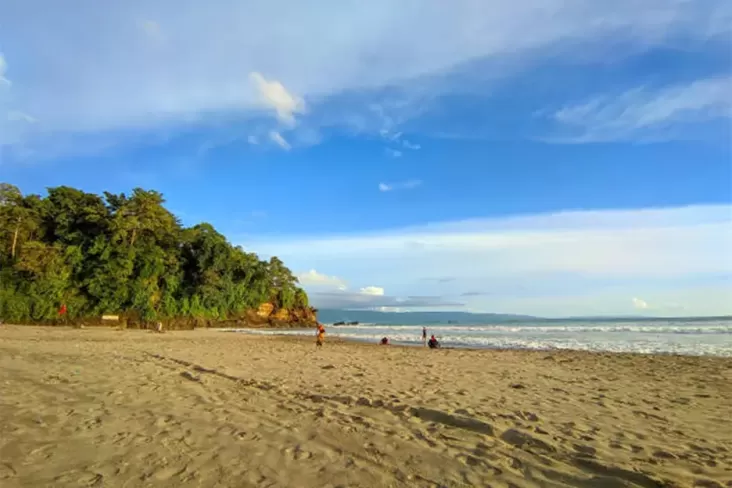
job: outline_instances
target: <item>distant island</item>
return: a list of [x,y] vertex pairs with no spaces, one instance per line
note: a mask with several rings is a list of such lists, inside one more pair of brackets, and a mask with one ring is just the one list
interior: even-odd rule
[[309,306],[308,297],[290,270],[276,256],[266,261],[231,244],[209,224],[202,223],[186,229],[163,205],[165,200],[159,192],[135,188],[130,195],[106,193],[101,196],[65,186],[49,188],[46,196],[24,195],[13,185],[0,182],[0,319],[8,323],[29,324],[100,324],[106,319],[125,326],[142,327],[161,321],[168,328],[188,328],[213,325],[252,326],[307,326],[316,323],[315,310]]

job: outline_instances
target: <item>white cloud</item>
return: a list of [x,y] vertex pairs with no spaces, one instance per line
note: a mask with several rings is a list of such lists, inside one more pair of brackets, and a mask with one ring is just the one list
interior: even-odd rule
[[299,282],[304,286],[321,286],[332,287],[341,290],[346,290],[347,286],[346,282],[340,278],[319,273],[314,269],[297,275]]
[[348,291],[347,282],[341,278],[320,273],[315,270],[311,270],[297,275],[300,284],[306,288],[311,296],[316,306],[326,308],[348,308],[371,309],[402,307],[406,306],[416,308],[447,306],[458,307],[463,306],[455,301],[450,301],[438,296],[412,296],[406,297],[386,296],[384,287],[372,286],[361,287],[357,292]]
[[[651,304],[645,300],[634,297],[632,301],[634,309],[643,311],[647,314],[670,315],[677,315],[683,312],[687,308],[678,303],[672,302],[655,303]],[[729,294],[732,299],[732,290],[730,290]]]
[[413,189],[421,185],[423,181],[419,180],[413,179],[402,182],[390,183],[379,183],[378,187],[381,192],[387,192],[396,190]]
[[305,106],[303,100],[287,91],[283,85],[277,80],[268,81],[259,72],[254,72],[250,74],[250,79],[255,86],[260,97],[266,105],[275,110],[278,118],[281,122],[290,125],[295,125],[295,114],[304,112]]
[[403,140],[402,142],[403,146],[407,149],[413,150],[417,150],[421,149],[421,146],[418,144],[414,144],[407,140]]
[[377,296],[384,296],[384,292],[385,292],[384,288],[380,287],[372,286],[366,286],[368,287],[361,288],[360,291],[361,294]]
[[[679,0],[617,0],[613,2],[552,0],[458,2],[447,10],[440,4],[378,0],[355,4],[336,2],[328,7],[328,14],[295,0],[255,3],[230,0],[183,8],[178,0],[160,0],[152,7],[140,0],[117,2],[112,7],[98,2],[85,9],[71,9],[56,2],[28,0],[3,13],[3,40],[6,51],[11,45],[13,58],[32,60],[33,69],[25,70],[15,97],[18,106],[44,122],[25,135],[30,138],[54,134],[111,132],[165,127],[172,130],[183,124],[216,120],[223,115],[257,113],[261,96],[283,121],[291,123],[305,100],[323,101],[327,96],[371,88],[419,85],[414,81],[443,76],[476,59],[514,60],[544,59],[544,53],[571,58],[584,55],[591,43],[617,39],[630,42],[635,53],[654,45],[671,45],[729,35],[730,5],[726,0],[691,1]],[[164,25],[165,45],[153,50],[132,28],[146,10],[155,21],[142,21],[145,32],[158,32]],[[453,92],[461,86],[435,83],[427,91]],[[258,94],[246,88],[249,73],[266,73],[253,76]],[[47,46],[60,46],[67,55],[61,57]]]
[[257,137],[253,135],[249,135],[251,136],[248,136],[247,140],[250,145],[258,145],[259,143],[259,141]]
[[692,122],[701,122],[723,117],[732,118],[732,77],[721,77],[694,81],[687,84],[671,86],[656,90],[645,88],[636,88],[617,95],[599,97],[578,105],[565,107],[555,113],[553,119],[569,128],[577,129],[580,133],[569,136],[567,142],[597,142],[642,139],[664,139],[675,135],[669,128]]
[[381,307],[377,307],[377,311],[391,313],[400,313],[404,310],[403,309],[399,307],[379,306]]
[[10,80],[6,78],[7,70],[8,66],[4,56],[3,53],[0,53],[0,85],[11,85],[11,84]]
[[[672,303],[685,314],[732,313],[732,205],[710,205],[657,209],[585,211],[436,223],[415,227],[355,235],[322,237],[287,236],[272,242],[247,242],[256,250],[279,256],[290,265],[332,269],[349,282],[377,282],[396,297],[433,296],[420,302],[422,307],[446,303],[463,303],[474,309],[545,315],[570,315],[612,313],[627,314],[633,310],[629,296],[643,297],[647,304],[660,304],[652,309],[653,313],[670,313]],[[366,303],[356,296],[342,297],[321,297],[327,302],[348,299],[349,303]],[[425,270],[432,276],[448,276],[454,279],[443,283],[424,280]],[[367,302],[374,306],[406,306],[391,298],[388,303]],[[481,295],[459,296],[466,291],[480,291]]]
[[401,157],[403,155],[402,151],[397,150],[390,148],[386,148],[385,150],[386,154],[390,156],[390,157],[397,158]]
[[270,140],[285,150],[290,150],[291,146],[278,131],[271,131],[269,134]]

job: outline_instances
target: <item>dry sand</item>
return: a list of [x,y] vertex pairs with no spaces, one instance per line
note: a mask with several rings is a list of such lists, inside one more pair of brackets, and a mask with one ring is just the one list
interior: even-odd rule
[[208,331],[157,334],[141,331],[85,330],[0,326],[0,484],[3,488],[47,486],[302,487],[572,486],[581,487],[732,486],[732,363],[731,359],[553,352],[439,350],[331,342],[318,351],[312,341]]

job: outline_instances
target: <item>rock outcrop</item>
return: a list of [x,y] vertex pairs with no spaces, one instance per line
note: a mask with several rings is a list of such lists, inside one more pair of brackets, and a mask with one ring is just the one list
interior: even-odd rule
[[283,308],[277,308],[271,303],[263,303],[256,309],[248,310],[237,317],[226,319],[195,319],[191,318],[163,321],[166,329],[187,329],[212,327],[229,328],[303,328],[314,327],[317,323],[316,311],[313,307],[287,309]]
[[117,326],[123,328],[156,330],[159,322],[164,330],[190,330],[196,328],[305,328],[317,326],[317,310],[311,307],[286,309],[282,308],[277,308],[271,303],[264,303],[256,309],[247,310],[239,316],[225,319],[182,317],[149,321],[143,320],[133,313],[120,314],[115,321],[105,320],[100,317],[67,319],[61,319],[51,322],[39,322],[38,325],[66,325],[78,327],[89,326]]

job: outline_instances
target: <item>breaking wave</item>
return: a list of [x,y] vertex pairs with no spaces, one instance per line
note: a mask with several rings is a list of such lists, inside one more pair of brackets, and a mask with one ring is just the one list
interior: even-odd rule
[[[672,353],[690,355],[732,356],[732,321],[721,320],[702,323],[698,322],[661,321],[643,322],[579,322],[502,324],[486,325],[427,325],[428,334],[435,334],[444,346],[457,348],[526,349],[542,350],[561,349],[619,352],[654,353]],[[383,337],[388,337],[392,343],[407,345],[421,345],[422,325],[389,325],[359,324],[361,325],[327,326],[328,335],[345,339],[376,343]],[[236,332],[266,335],[313,335],[313,330],[236,329]]]

